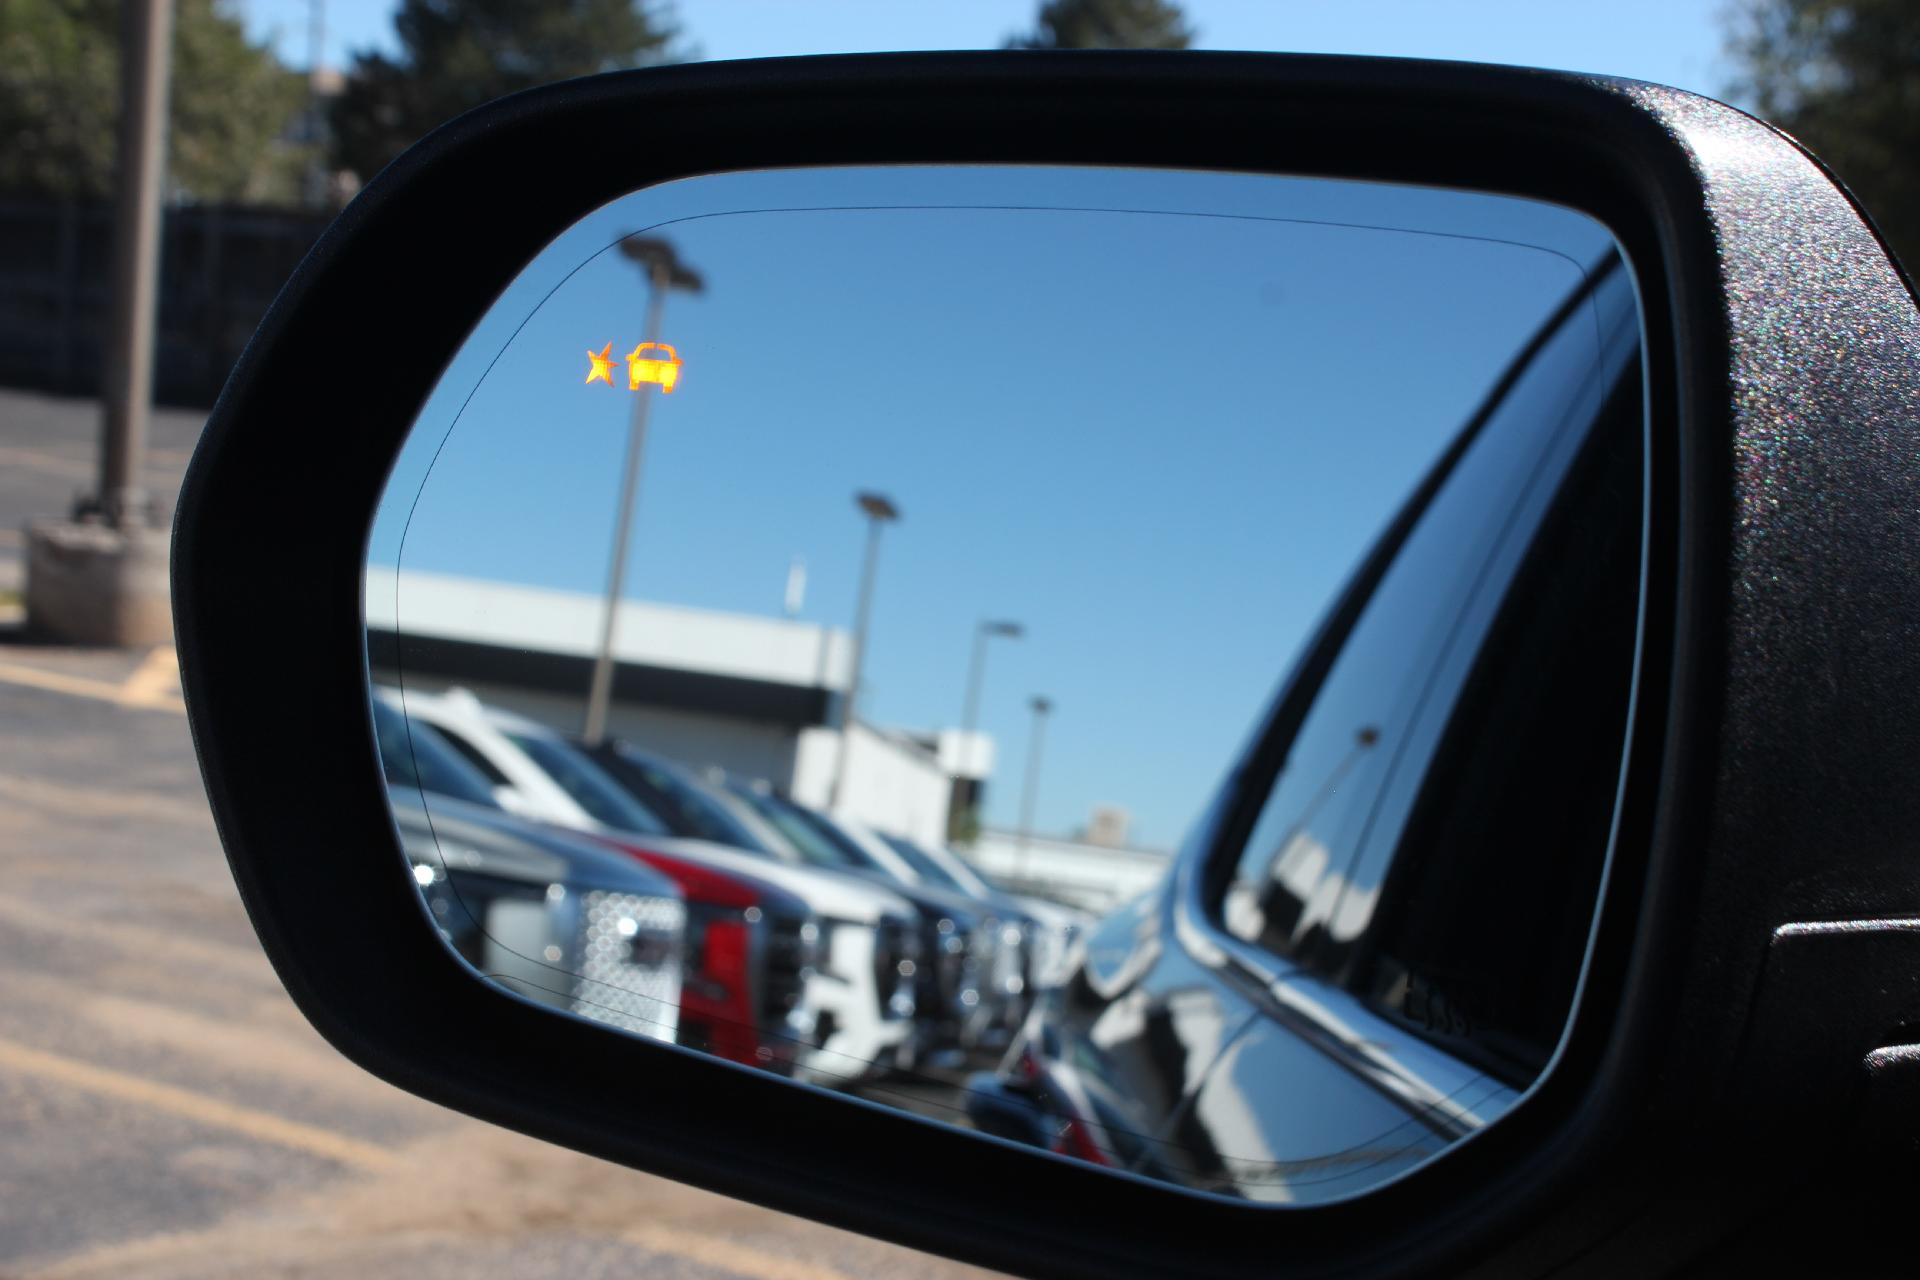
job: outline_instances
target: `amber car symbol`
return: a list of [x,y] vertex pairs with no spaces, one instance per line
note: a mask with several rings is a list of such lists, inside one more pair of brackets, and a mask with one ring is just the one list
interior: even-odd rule
[[[682,363],[674,348],[668,344],[641,343],[625,357],[628,369],[629,389],[636,390],[646,383],[659,384],[664,393],[670,394],[674,390],[680,375]],[[642,354],[651,351],[665,354],[648,356]]]

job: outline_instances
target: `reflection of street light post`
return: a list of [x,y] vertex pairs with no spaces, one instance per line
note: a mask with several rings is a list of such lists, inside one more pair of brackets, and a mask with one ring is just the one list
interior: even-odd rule
[[[654,385],[648,381],[633,388],[634,396],[599,645],[592,677],[583,735],[588,745],[597,745],[604,739],[614,666],[613,653],[617,609],[625,575],[632,518]],[[637,236],[621,241],[620,252],[646,270],[650,284],[644,343],[657,343],[660,336],[664,298],[669,289],[676,288],[695,294],[704,290],[702,278],[678,258],[671,244],[662,238]]]
[[868,537],[856,611],[855,647],[849,684],[843,707],[836,765],[828,798],[828,812],[836,811],[842,796],[848,760],[848,744],[855,723],[858,694],[867,646],[872,590],[875,575],[880,534],[883,524],[900,519],[900,511],[890,499],[873,491],[856,494],[856,504],[868,518]]
[[1028,750],[1027,769],[1022,798],[1020,827],[1018,839],[1018,875],[1024,881],[1030,879],[1028,847],[1032,829],[1037,793],[1046,717],[1053,709],[1052,700],[1036,695],[1029,702],[1033,717]]
[[1002,620],[982,620],[977,624],[967,680],[962,723],[962,740],[965,757],[961,776],[971,784],[968,804],[964,812],[955,814],[949,830],[950,838],[957,833],[959,820],[978,811],[978,791],[981,781],[973,772],[976,754],[973,737],[977,726],[978,709],[988,639],[995,636],[1014,639],[1024,636],[1023,626],[1018,622]]

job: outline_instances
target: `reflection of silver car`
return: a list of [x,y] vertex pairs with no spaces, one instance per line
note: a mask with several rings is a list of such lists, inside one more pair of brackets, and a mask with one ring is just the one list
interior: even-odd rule
[[[686,915],[680,892],[662,875],[587,841],[509,816],[486,803],[484,778],[477,796],[458,798],[465,764],[423,726],[408,728],[390,709],[376,702],[376,720],[394,818],[411,871],[442,937],[477,971],[519,994],[649,1038],[674,1041],[681,998]],[[431,778],[432,790],[423,793],[421,777]]]

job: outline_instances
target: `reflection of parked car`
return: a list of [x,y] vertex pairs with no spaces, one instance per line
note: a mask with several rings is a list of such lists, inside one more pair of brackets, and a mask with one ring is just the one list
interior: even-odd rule
[[485,781],[425,725],[408,726],[393,709],[375,700],[377,737],[397,828],[413,874],[441,936],[476,970],[523,995],[644,1036],[671,1041],[676,1039],[684,954],[685,912],[679,893],[667,879],[587,840],[510,817],[494,805]]
[[969,1114],[980,1129],[1201,1189],[1294,1203],[1335,1199],[1383,1182],[1500,1117],[1544,1070],[1561,1037],[1580,972],[1614,808],[1635,654],[1642,481],[1638,316],[1625,269],[1613,258],[1538,338],[1394,527],[1320,642],[1332,656],[1318,672],[1311,651],[1249,756],[1216,806],[1160,886],[1107,917],[1076,950],[1070,978],[1041,998],[998,1073],[970,1080]]
[[945,849],[923,846],[903,837],[876,832],[876,836],[910,864],[923,882],[963,894],[986,912],[980,927],[979,979],[981,999],[962,1021],[961,1038],[968,1050],[999,1051],[1026,1017],[1036,980],[1034,957],[1037,952],[1054,953],[1053,941],[1043,936],[1051,927],[1009,894],[990,884],[962,859]]
[[[900,990],[914,971],[919,944],[910,906],[899,897],[852,877],[821,875],[703,840],[681,838],[584,753],[542,724],[484,705],[464,689],[440,694],[406,694],[407,716],[430,724],[513,798],[516,807],[558,824],[592,833],[679,880],[697,918],[709,908],[727,922],[723,931],[701,930],[699,936],[725,945],[691,952],[686,999],[686,1020],[716,1030],[759,1026],[750,1057],[737,1034],[703,1045],[736,1060],[791,1066],[803,1078],[829,1084],[856,1080],[887,1066],[911,1032],[912,1006]],[[743,885],[760,895],[753,906],[736,900]],[[722,895],[713,887],[722,878],[734,887]],[[400,694],[390,690],[381,694],[399,705]],[[713,1006],[702,1007],[703,993],[712,993]]]
[[919,970],[915,985],[916,1035],[900,1047],[897,1064],[904,1070],[950,1064],[964,1047],[961,1031],[981,1001],[980,969],[985,948],[983,907],[966,895],[921,882],[907,862],[864,827],[798,805],[762,785],[731,778],[725,784],[731,794],[744,801],[781,836],[780,856],[856,875],[900,893],[912,903],[919,919],[920,947],[928,962]]

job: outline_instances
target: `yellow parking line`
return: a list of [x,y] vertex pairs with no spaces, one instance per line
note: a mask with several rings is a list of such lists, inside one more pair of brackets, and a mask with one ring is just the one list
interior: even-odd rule
[[133,1103],[369,1172],[385,1171],[398,1165],[398,1155],[384,1147],[186,1090],[0,1039],[0,1066],[80,1090]]
[[657,1252],[676,1256],[753,1280],[849,1280],[847,1274],[837,1269],[698,1233],[659,1224],[648,1224],[622,1231],[621,1239]]
[[144,695],[146,700],[131,702],[126,698],[125,684],[72,675],[13,663],[0,662],[0,682],[35,688],[145,709],[165,710],[184,715],[184,703],[177,698],[161,694]]
[[127,706],[162,706],[177,702],[175,691],[178,687],[179,671],[175,650],[171,646],[161,645],[154,648],[136,669],[120,686],[118,700]]

